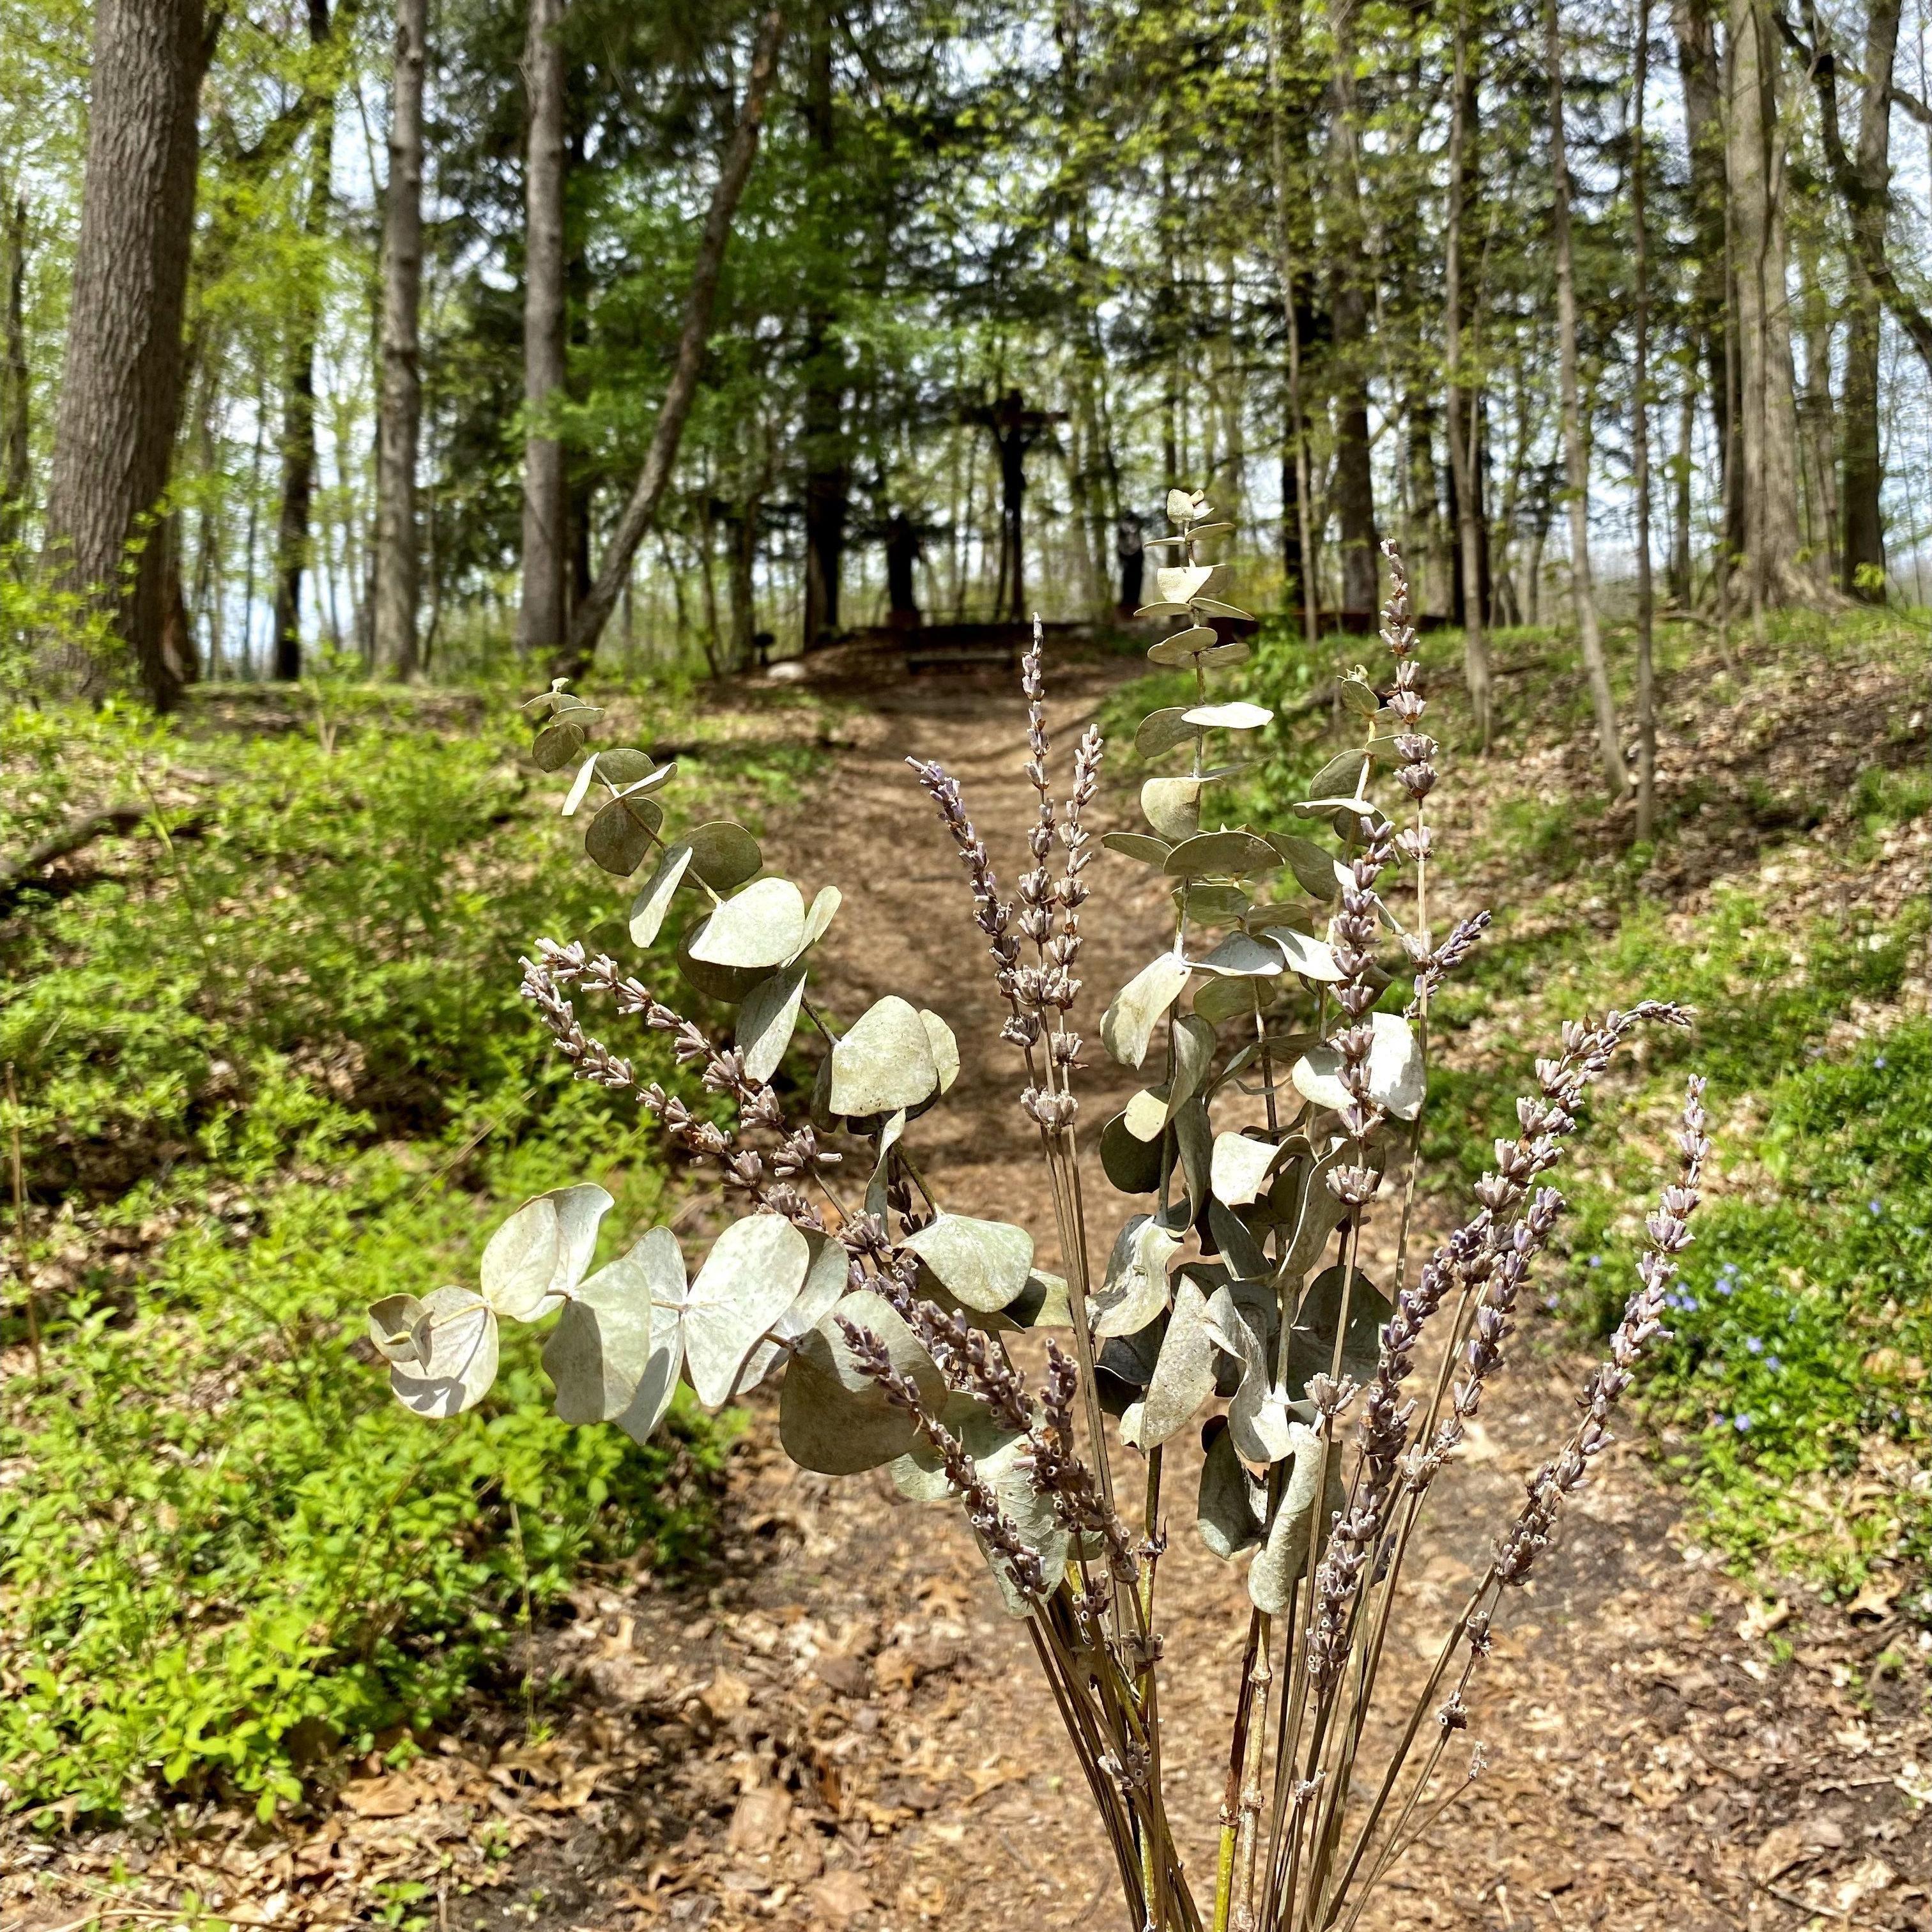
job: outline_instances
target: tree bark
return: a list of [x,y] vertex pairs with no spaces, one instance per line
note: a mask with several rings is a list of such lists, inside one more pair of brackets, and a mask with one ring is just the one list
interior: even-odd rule
[[1784,148],[1777,100],[1778,69],[1767,0],[1730,0],[1731,82],[1727,151],[1731,200],[1742,428],[1740,454],[1752,489],[1746,536],[1746,582],[1755,621],[1768,606],[1804,601],[1808,589],[1797,562],[1800,547],[1796,389],[1788,300]]
[[1570,542],[1572,601],[1596,720],[1601,764],[1612,797],[1622,797],[1630,788],[1600,628],[1588,546],[1588,457],[1580,392],[1578,324],[1564,112],[1562,48],[1558,0],[1547,0],[1546,38],[1559,358],[1559,388]]
[[1454,23],[1453,91],[1444,254],[1444,321],[1447,381],[1445,406],[1462,594],[1465,675],[1480,747],[1486,754],[1492,737],[1492,668],[1480,592],[1483,537],[1476,466],[1476,394],[1463,366],[1462,239],[1465,224],[1479,178],[1475,124],[1479,109],[1479,75],[1468,44],[1468,0],[1458,0]]
[[1338,521],[1342,579],[1341,607],[1347,628],[1373,629],[1379,584],[1368,405],[1369,301],[1362,252],[1366,242],[1360,205],[1360,150],[1354,70],[1356,0],[1328,0],[1334,52],[1330,92],[1330,152],[1336,219],[1330,239],[1334,266],[1331,303],[1336,431],[1333,496]]
[[[172,706],[179,692],[164,655],[165,560],[161,544],[148,541],[166,482],[178,417],[184,362],[182,334],[196,184],[198,98],[213,38],[201,0],[100,0],[95,12],[87,158],[46,519],[49,551],[61,578],[101,599],[132,652],[142,683],[158,709]],[[54,652],[48,670],[84,695],[98,698],[108,688],[110,667],[77,644]]]
[[6,287],[4,343],[0,348],[0,548],[13,546],[20,541],[31,506],[32,487],[30,433],[31,378],[25,324],[25,290],[28,243],[28,207],[24,195],[16,194],[8,212],[6,254]]
[[1634,336],[1632,404],[1633,482],[1636,530],[1637,760],[1635,838],[1640,843],[1652,838],[1654,825],[1656,718],[1653,645],[1654,594],[1652,560],[1652,500],[1648,394],[1650,312],[1645,103],[1648,68],[1650,0],[1637,0],[1633,80],[1633,114],[1630,179],[1633,236]]
[[[374,664],[377,676],[405,680],[416,674],[419,658],[418,628],[420,571],[416,507],[421,415],[419,322],[422,260],[423,104],[426,62],[427,0],[397,0],[388,178],[385,197],[374,630]],[[532,20],[545,10],[544,0],[532,0]]]
[[1814,595],[1828,603],[1836,597],[1840,518],[1838,488],[1837,430],[1831,382],[1834,324],[1830,293],[1825,285],[1817,238],[1807,226],[1796,238],[1800,292],[1798,309],[1804,347],[1804,378],[1798,401],[1805,564],[1813,581]]
[[655,520],[698,386],[731,222],[752,166],[784,30],[782,12],[773,7],[760,24],[734,132],[711,197],[683,315],[676,358],[640,472],[606,548],[596,579],[574,614],[567,646],[556,658],[554,674],[572,678],[584,676],[593,659],[598,638],[627,581],[638,544]]
[[1735,292],[1730,272],[1724,80],[1708,0],[1671,0],[1688,151],[1690,200],[1696,265],[1689,308],[1705,374],[1719,458],[1724,508],[1720,574],[1746,549],[1749,482],[1741,462],[1732,307]]
[[567,58],[559,32],[567,0],[530,0],[524,70],[527,108],[524,328],[524,401],[526,420],[522,532],[523,592],[519,644],[531,656],[552,656],[565,646],[568,506],[563,445],[548,419],[562,392],[566,376],[565,220]]
[[838,628],[850,478],[843,429],[848,374],[842,344],[836,335],[824,264],[842,239],[828,232],[825,203],[830,194],[837,160],[832,62],[833,19],[830,0],[814,0],[808,44],[805,118],[818,219],[813,238],[822,255],[807,315],[803,374],[802,452],[806,468],[804,514],[806,548],[802,643],[809,650]]
[[1890,116],[1901,0],[1871,0],[1868,11],[1859,127],[1856,160],[1844,151],[1837,92],[1835,58],[1812,0],[1805,0],[1804,17],[1811,44],[1798,48],[1807,62],[1820,110],[1820,133],[1829,172],[1850,224],[1848,328],[1844,408],[1840,587],[1864,602],[1884,602],[1886,560],[1880,499],[1883,478],[1879,389],[1881,306],[1888,307],[1929,369],[1932,370],[1932,324],[1896,282],[1887,255],[1886,224],[1890,203]]
[[[326,232],[332,188],[332,148],[335,120],[332,98],[322,104],[314,125],[303,229],[310,257],[304,265],[295,310],[287,365],[280,454],[282,472],[277,533],[272,632],[274,677],[293,682],[302,676],[301,592],[308,562],[314,488],[317,458],[315,427],[315,361],[322,320],[321,250]],[[326,45],[331,30],[328,0],[309,0],[308,25],[312,47]]]

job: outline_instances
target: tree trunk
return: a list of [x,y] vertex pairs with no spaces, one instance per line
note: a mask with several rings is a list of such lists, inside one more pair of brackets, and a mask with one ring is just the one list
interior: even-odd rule
[[1578,331],[1566,136],[1564,123],[1564,94],[1559,0],[1547,0],[1546,43],[1559,356],[1559,388],[1570,541],[1572,600],[1597,723],[1600,757],[1612,796],[1619,798],[1630,789],[1600,629],[1588,547],[1588,458],[1580,391]]
[[563,446],[548,418],[561,398],[566,374],[565,215],[567,58],[560,33],[567,0],[528,0],[528,31],[524,66],[527,110],[524,331],[525,468],[522,524],[523,599],[519,636],[520,647],[531,656],[554,656],[565,644],[568,506]]
[[596,579],[574,614],[567,648],[557,656],[554,675],[580,678],[590,667],[602,632],[627,581],[638,544],[655,520],[697,388],[732,220],[752,168],[784,33],[783,13],[774,7],[760,23],[734,132],[710,202],[683,314],[676,358],[642,468],[607,546]]
[[[426,58],[427,0],[397,0],[392,103],[384,215],[380,412],[378,434],[374,665],[378,676],[406,680],[417,671],[419,567],[416,497],[421,416],[419,318],[422,258],[423,98]],[[531,0],[532,20],[545,10],[549,0]]]
[[[1883,478],[1880,406],[1880,314],[1885,268],[1886,219],[1890,200],[1889,131],[1900,0],[1870,0],[1868,14],[1861,109],[1855,170],[1845,169],[1832,76],[1825,69],[1829,53],[1817,49],[1814,60],[1827,146],[1843,198],[1847,175],[1857,189],[1846,208],[1855,230],[1847,265],[1850,295],[1843,416],[1842,536],[1840,560],[1841,589],[1862,601],[1883,604],[1886,596],[1886,562],[1880,501]],[[1908,332],[1924,353],[1922,337],[1906,324]]]
[[1732,68],[1727,152],[1732,204],[1742,428],[1740,454],[1752,487],[1746,538],[1746,583],[1755,620],[1767,606],[1803,601],[1808,590],[1797,561],[1800,548],[1796,394],[1788,300],[1784,149],[1777,101],[1778,65],[1767,0],[1730,0],[1730,44]]
[[4,344],[0,346],[4,367],[0,367],[0,549],[20,542],[31,506],[32,485],[30,434],[31,379],[24,315],[28,208],[24,195],[16,195],[9,212],[6,254],[7,278]]
[[1447,382],[1445,408],[1457,543],[1466,677],[1479,746],[1486,754],[1492,737],[1492,668],[1481,592],[1483,535],[1476,467],[1477,396],[1463,369],[1462,245],[1463,230],[1480,178],[1476,144],[1480,80],[1468,41],[1467,0],[1458,0],[1454,28],[1453,90],[1444,254],[1444,321]]
[[1696,393],[1693,372],[1687,368],[1679,399],[1678,448],[1672,479],[1673,490],[1672,546],[1668,582],[1669,593],[1680,613],[1689,610],[1693,596],[1691,527],[1693,513],[1692,485]]
[[[183,376],[182,326],[194,225],[200,83],[212,46],[201,0],[101,0],[95,11],[87,157],[46,519],[49,550],[62,578],[109,604],[151,700],[165,710],[179,694],[164,655],[165,562],[160,544],[146,541],[168,478]],[[48,668],[83,694],[98,698],[108,687],[108,665],[72,644]],[[131,545],[139,548],[131,571],[124,571]]]
[[[281,484],[278,523],[272,635],[274,676],[294,682],[302,676],[301,592],[309,559],[310,521],[317,455],[315,425],[315,361],[322,325],[322,247],[326,233],[332,188],[332,148],[335,119],[332,100],[322,104],[313,129],[308,199],[302,222],[308,256],[302,266],[292,321],[280,447]],[[328,0],[309,0],[308,24],[311,47],[320,49],[331,31]]]
[[[806,579],[803,608],[804,647],[810,650],[838,628],[850,479],[843,424],[848,374],[843,346],[836,333],[830,292],[821,286],[814,290],[807,317],[802,435],[805,479]],[[831,194],[837,148],[832,69],[833,21],[830,0],[813,0],[805,114],[815,202],[822,204]],[[820,236],[822,248],[836,246],[832,236]]]
[[1630,174],[1634,290],[1632,394],[1633,482],[1636,519],[1637,689],[1637,760],[1635,838],[1641,843],[1652,837],[1654,821],[1656,719],[1652,634],[1654,596],[1651,554],[1652,510],[1648,415],[1649,298],[1647,218],[1645,99],[1648,77],[1650,0],[1637,0],[1633,81],[1633,116]]
[[1739,425],[1732,308],[1735,290],[1729,271],[1729,222],[1725,148],[1724,78],[1711,13],[1712,0],[1672,0],[1690,168],[1690,199],[1696,264],[1690,306],[1691,324],[1705,372],[1719,458],[1724,509],[1720,577],[1745,550],[1749,482],[1738,457]]
[[1283,8],[1270,8],[1269,55],[1271,155],[1274,180],[1279,271],[1287,350],[1286,411],[1282,460],[1283,502],[1284,610],[1301,609],[1305,640],[1312,646],[1318,637],[1316,556],[1312,520],[1312,488],[1303,379],[1302,307],[1298,297],[1294,238],[1291,211],[1293,197],[1282,90]]
[[1803,227],[1796,239],[1800,292],[1798,305],[1804,348],[1804,380],[1798,400],[1805,566],[1812,580],[1814,596],[1829,603],[1836,596],[1840,525],[1837,464],[1837,434],[1831,382],[1834,325],[1830,294],[1824,284],[1816,237]]
[[1332,332],[1336,424],[1334,496],[1339,527],[1341,572],[1341,607],[1346,628],[1372,630],[1379,596],[1368,394],[1369,298],[1363,251],[1366,242],[1360,204],[1360,154],[1355,77],[1355,0],[1328,0],[1334,52],[1330,92],[1330,152],[1336,218],[1329,240],[1333,258]]

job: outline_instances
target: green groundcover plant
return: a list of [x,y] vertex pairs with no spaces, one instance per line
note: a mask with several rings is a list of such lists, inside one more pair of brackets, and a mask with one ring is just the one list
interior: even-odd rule
[[[601,712],[560,684],[529,705],[538,766],[576,772],[562,802],[596,865],[638,886],[628,934],[640,950],[665,937],[691,991],[736,1010],[730,1043],[717,1043],[643,979],[580,941],[543,943],[524,964],[524,994],[581,1078],[636,1100],[682,1150],[717,1168],[732,1215],[694,1270],[669,1227],[650,1227],[601,1269],[592,1264],[610,1196],[592,1183],[549,1190],[496,1230],[472,1280],[376,1302],[369,1333],[406,1408],[446,1420],[482,1402],[525,1324],[548,1324],[543,1356],[560,1416],[650,1441],[681,1382],[712,1408],[778,1376],[779,1439],[802,1467],[835,1475],[884,1467],[906,1496],[962,1509],[1011,1613],[1024,1621],[1113,1852],[1133,1928],[1348,1926],[1388,1867],[1480,1769],[1457,1752],[1499,1603],[1535,1570],[1672,1294],[1707,1154],[1700,1080],[1688,1085],[1678,1153],[1605,1359],[1582,1388],[1576,1425],[1540,1466],[1384,1754],[1369,1742],[1396,1619],[1397,1588],[1434,1489],[1503,1363],[1529,1276],[1564,1208],[1546,1178],[1562,1161],[1588,1091],[1637,1028],[1686,1025],[1682,1010],[1657,1000],[1564,1026],[1459,1227],[1424,1255],[1413,1223],[1430,1072],[1430,1001],[1482,940],[1486,914],[1438,929],[1427,895],[1436,772],[1400,560],[1392,548],[1383,674],[1359,669],[1341,685],[1360,736],[1266,832],[1220,823],[1216,808],[1274,721],[1268,706],[1213,698],[1208,677],[1244,660],[1246,614],[1211,595],[1220,524],[1201,497],[1176,490],[1150,615],[1177,626],[1149,655],[1192,679],[1192,694],[1139,724],[1143,830],[1096,837],[1087,827],[1104,747],[1090,730],[1055,797],[1038,638],[1023,667],[1036,811],[1025,866],[1005,897],[955,782],[936,764],[914,766],[957,846],[1022,1078],[1018,1102],[1037,1130],[1064,1274],[1039,1266],[1033,1230],[953,1212],[917,1155],[918,1122],[953,1086],[962,1049],[938,1012],[888,994],[841,1033],[811,998],[809,956],[838,915],[840,892],[767,873],[756,839],[728,820],[669,827],[676,770],[632,747],[586,752]],[[1240,1574],[1247,1630],[1211,1885],[1197,1892],[1164,1803],[1160,1571],[1170,1528],[1166,1450],[1186,1430],[1200,1435],[1196,1533]],[[1148,1082],[1118,1114],[1082,1130],[1081,921],[1102,848],[1166,881],[1174,937],[1105,1006],[1100,1043]],[[584,1000],[642,1023],[730,1110],[700,1114],[578,1017]],[[1091,1240],[1097,1182],[1134,1204],[1104,1256]],[[1396,1233],[1394,1274],[1372,1280],[1364,1234],[1383,1216]],[[771,1083],[791,1055],[809,1105],[790,1113]],[[894,890],[886,854],[870,891]]]

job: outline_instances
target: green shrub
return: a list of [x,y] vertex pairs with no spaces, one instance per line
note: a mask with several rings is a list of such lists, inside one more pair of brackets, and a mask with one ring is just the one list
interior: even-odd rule
[[394,1402],[362,1336],[361,1306],[398,1282],[472,1276],[483,1220],[467,1197],[421,1193],[419,1178],[377,1155],[338,1184],[290,1186],[272,1196],[260,1232],[242,1241],[218,1219],[200,1220],[166,1245],[135,1310],[82,1293],[49,1341],[47,1375],[14,1394],[0,1436],[0,1648],[10,1660],[0,1721],[4,1802],[112,1810],[140,1785],[257,1793],[264,1814],[301,1794],[302,1773],[334,1747],[365,1753],[433,1723],[504,1647],[525,1593],[538,1612],[567,1586],[580,1559],[648,1548],[656,1561],[676,1560],[706,1519],[703,1468],[716,1466],[722,1438],[688,1410],[676,1447],[639,1449],[615,1431],[572,1429],[554,1419],[530,1346],[510,1350],[489,1408],[465,1429],[428,1432]]

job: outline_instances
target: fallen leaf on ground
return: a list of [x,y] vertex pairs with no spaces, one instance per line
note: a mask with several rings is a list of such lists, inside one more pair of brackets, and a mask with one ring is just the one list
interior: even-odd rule
[[344,1786],[338,1794],[338,1802],[360,1816],[369,1818],[392,1818],[405,1816],[416,1809],[426,1794],[409,1778],[397,1776],[355,1780]]
[[813,1919],[838,1928],[871,1910],[873,1900],[864,1880],[859,1873],[846,1868],[828,1872],[810,1887],[810,1896],[814,1909]]

